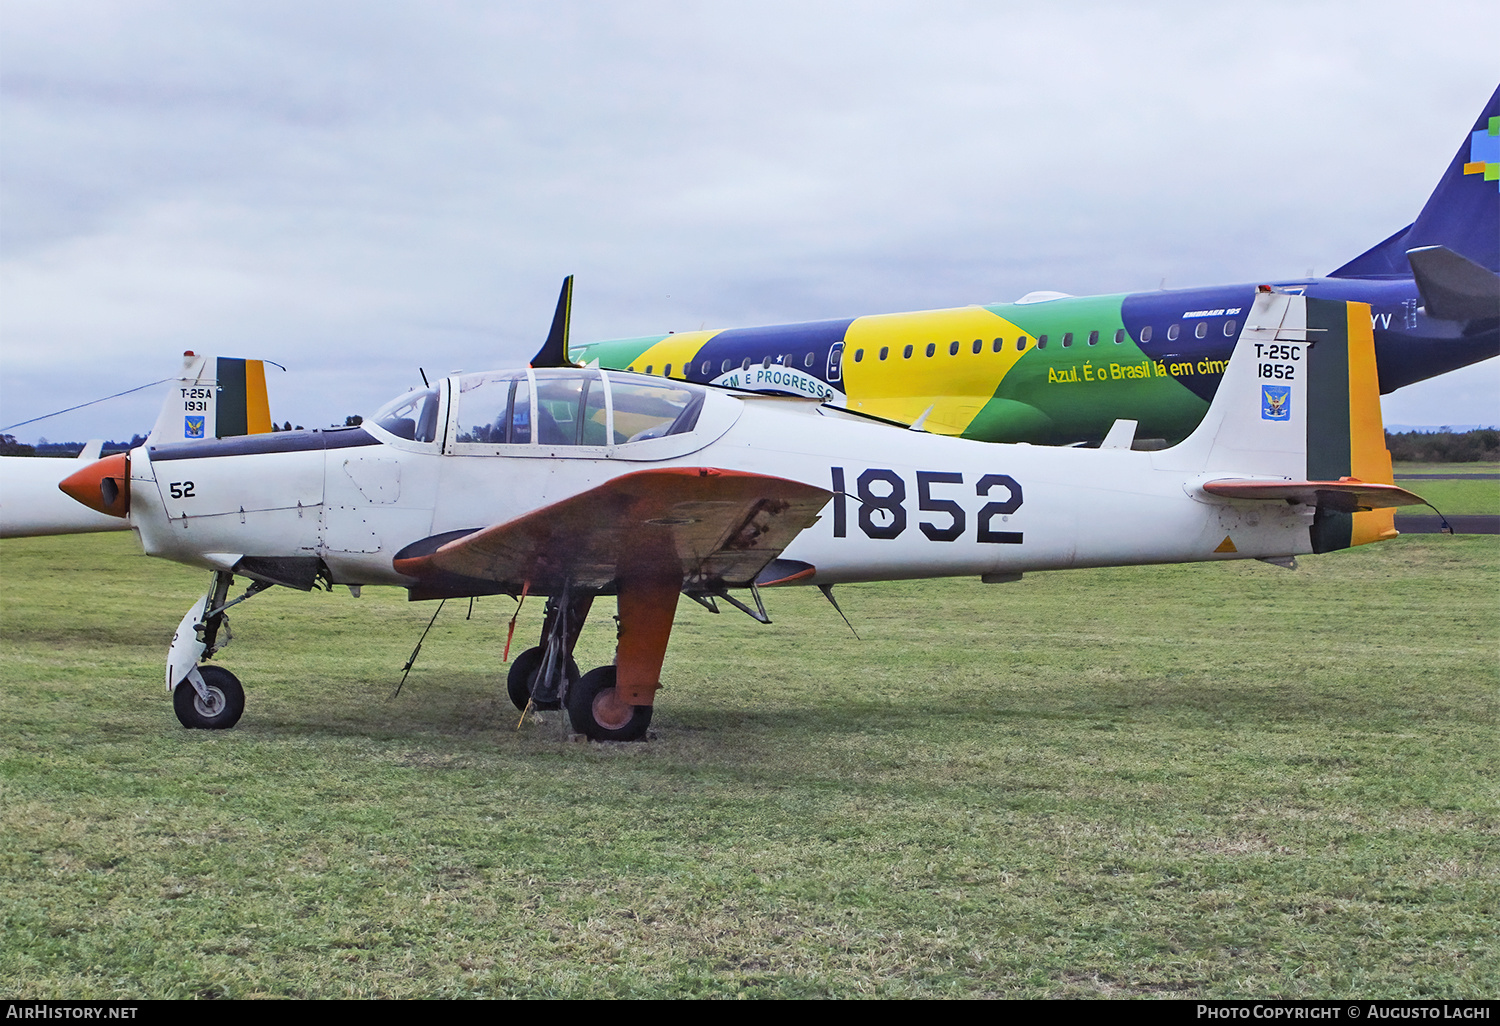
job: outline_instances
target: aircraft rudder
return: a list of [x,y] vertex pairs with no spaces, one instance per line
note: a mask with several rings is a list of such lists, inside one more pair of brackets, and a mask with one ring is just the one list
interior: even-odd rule
[[[1394,484],[1391,456],[1386,446],[1369,306],[1363,303],[1308,299],[1308,331],[1314,341],[1309,356],[1310,395],[1307,437],[1309,481],[1335,481],[1347,478],[1367,483]],[[1396,537],[1393,508],[1340,513],[1320,507],[1312,527],[1312,543],[1315,552],[1333,551]]]
[[190,351],[184,354],[182,369],[170,388],[148,438],[154,444],[232,437],[270,432],[275,429],[270,417],[264,361],[199,355]]

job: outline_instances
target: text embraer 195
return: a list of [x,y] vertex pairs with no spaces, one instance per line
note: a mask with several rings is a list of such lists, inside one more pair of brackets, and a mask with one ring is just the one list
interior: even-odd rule
[[[1254,283],[1087,297],[1037,291],[1015,302],[761,327],[683,332],[581,345],[569,355],[579,362],[762,391],[808,395],[927,431],[981,440],[1063,444],[1099,441],[1117,418],[1135,419],[1143,440],[1175,441],[1187,436],[1207,410],[1255,293]],[[1324,277],[1284,281],[1278,287],[1312,297],[1369,303],[1381,393],[1500,355],[1500,107],[1497,89],[1414,223]]]
[[[229,670],[198,662],[218,649],[234,575],[251,581],[246,597],[269,586],[387,585],[406,588],[412,600],[495,594],[547,596],[541,643],[517,658],[509,675],[516,705],[565,706],[576,729],[593,739],[638,740],[646,731],[679,596],[733,605],[764,621],[760,590],[769,586],[959,576],[1011,581],[1026,571],[1252,558],[1278,562],[1396,536],[1390,507],[1422,501],[1394,485],[1383,438],[1368,307],[1267,291],[1245,310],[1245,327],[1208,415],[1185,442],[1160,451],[1132,451],[1133,424],[1118,422],[1098,449],[981,443],[904,429],[817,402],[764,396],[620,372],[545,366],[453,376],[393,401],[360,426],[144,447],[99,462],[63,482],[68,494],[102,511],[127,518],[149,554],[212,570],[212,585],[182,620],[169,652],[166,678],[178,716],[187,727],[231,727],[243,711],[243,690]],[[570,655],[595,597],[615,596],[619,623],[614,663],[580,675]],[[538,365],[565,346],[570,278]]]

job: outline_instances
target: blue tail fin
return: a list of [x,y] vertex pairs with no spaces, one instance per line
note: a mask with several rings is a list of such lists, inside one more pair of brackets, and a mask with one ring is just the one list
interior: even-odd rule
[[1492,271],[1500,271],[1500,139],[1500,88],[1494,93],[1414,223],[1332,272],[1329,277],[1361,278],[1412,277],[1412,271],[1406,255],[1408,250],[1441,245]]

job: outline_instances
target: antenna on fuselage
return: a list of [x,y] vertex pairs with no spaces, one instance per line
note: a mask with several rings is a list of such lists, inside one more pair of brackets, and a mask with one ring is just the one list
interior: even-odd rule
[[530,362],[532,368],[554,367],[575,367],[568,355],[568,344],[573,283],[573,275],[569,275],[564,279],[550,331],[544,344]]

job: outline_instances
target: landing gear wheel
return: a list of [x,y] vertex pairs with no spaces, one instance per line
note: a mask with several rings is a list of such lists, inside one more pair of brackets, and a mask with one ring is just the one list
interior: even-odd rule
[[575,730],[595,741],[635,741],[644,739],[652,718],[653,706],[626,705],[618,697],[616,689],[616,667],[604,666],[592,670],[570,687],[567,702],[569,716]]
[[[513,661],[507,679],[507,688],[509,696],[516,708],[524,711],[531,699],[531,681],[541,666],[543,655],[542,648],[538,646],[525,651]],[[580,670],[571,655],[567,660],[566,673],[570,691],[580,678]],[[561,701],[535,702],[533,708],[541,710],[553,710],[561,708]]]
[[190,729],[227,729],[233,727],[243,715],[245,700],[244,692],[240,682],[234,674],[222,667],[202,664],[198,669],[205,682],[209,696],[208,702],[201,698],[191,682],[185,680],[177,685],[173,693],[174,712],[183,726]]

